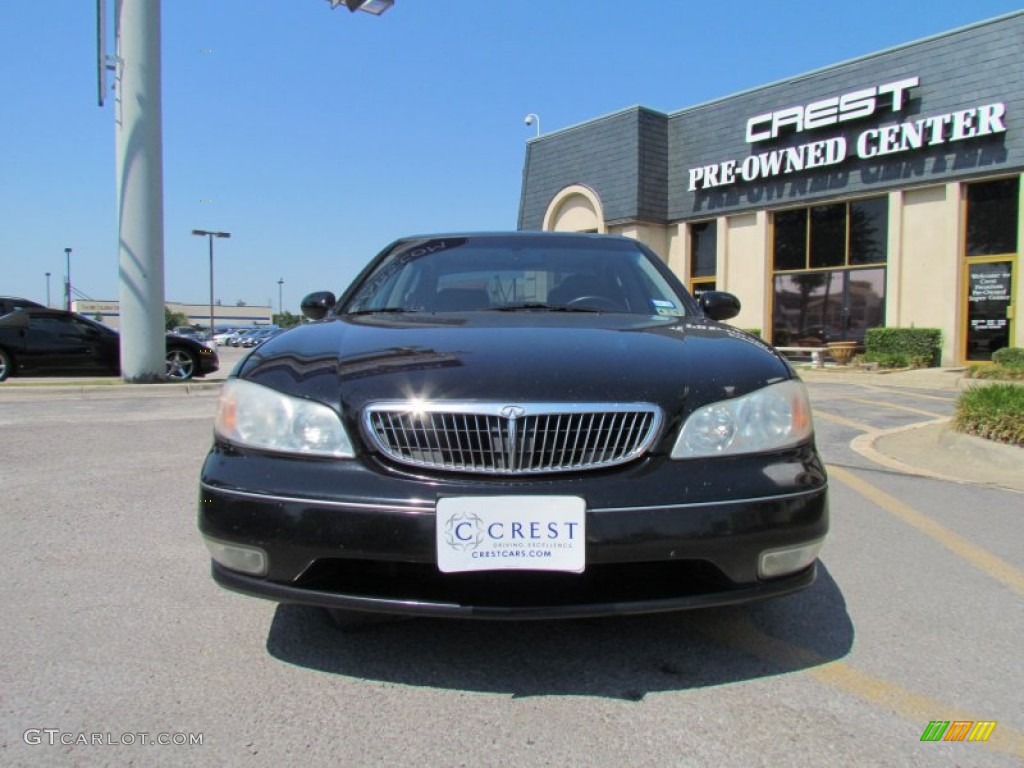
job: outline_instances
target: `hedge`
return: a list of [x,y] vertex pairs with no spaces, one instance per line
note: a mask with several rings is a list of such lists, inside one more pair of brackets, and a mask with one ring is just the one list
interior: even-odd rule
[[909,366],[928,367],[938,365],[940,359],[942,334],[940,329],[932,328],[871,328],[865,332],[865,360],[892,366]]
[[992,361],[1001,366],[1008,368],[1024,368],[1024,348],[1016,347],[1004,347],[994,352],[992,356]]

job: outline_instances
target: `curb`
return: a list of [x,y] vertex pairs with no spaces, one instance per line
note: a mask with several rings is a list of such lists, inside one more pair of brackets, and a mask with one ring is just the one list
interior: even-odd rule
[[1024,493],[1024,450],[1011,446],[956,432],[949,428],[950,418],[942,418],[889,429],[861,434],[850,442],[851,449],[872,462],[904,474],[964,484],[992,487]]
[[18,384],[11,386],[0,385],[0,401],[42,397],[61,398],[81,398],[111,396],[172,397],[201,395],[205,393],[219,392],[224,379],[219,380],[168,384],[128,384],[124,383],[94,384]]

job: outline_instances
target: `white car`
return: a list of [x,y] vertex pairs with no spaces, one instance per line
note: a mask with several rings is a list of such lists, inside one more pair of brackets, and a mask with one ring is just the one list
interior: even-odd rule
[[220,331],[213,335],[213,340],[216,345],[221,346],[226,344],[228,338],[236,333],[238,329],[228,329]]

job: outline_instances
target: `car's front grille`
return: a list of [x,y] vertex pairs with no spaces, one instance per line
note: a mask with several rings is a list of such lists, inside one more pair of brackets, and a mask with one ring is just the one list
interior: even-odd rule
[[660,407],[648,403],[528,404],[484,403],[469,404],[391,402],[369,405],[364,414],[364,427],[373,444],[385,455],[398,462],[421,467],[453,471],[510,475],[576,471],[606,467],[627,462],[643,454],[655,440],[662,420]]

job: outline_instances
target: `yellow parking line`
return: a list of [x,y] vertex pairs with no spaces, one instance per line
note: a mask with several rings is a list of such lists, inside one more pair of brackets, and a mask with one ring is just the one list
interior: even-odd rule
[[855,421],[833,414],[819,410],[812,405],[813,418],[820,418],[826,421],[832,422],[868,433],[876,434],[879,430],[873,426],[860,422]]
[[830,478],[838,480],[905,522],[931,538],[994,579],[1002,583],[1020,596],[1024,596],[1024,572],[911,507],[899,499],[866,482],[847,470],[829,464],[827,470]]
[[990,740],[983,743],[994,750],[1024,759],[1024,734],[1006,725],[1001,713],[987,713],[983,719],[924,695],[912,692],[895,683],[856,669],[847,662],[828,660],[817,653],[762,632],[745,613],[727,614],[728,619],[703,625],[701,631],[719,641],[749,655],[775,664],[785,669],[800,669],[822,683],[874,705],[886,709],[917,726],[917,739],[930,721],[936,719],[970,721],[992,719],[998,722]]
[[921,409],[882,401],[865,399],[853,397],[846,397],[844,400],[903,411],[933,418],[943,418],[945,415]]
[[[949,403],[954,401],[956,397],[946,397],[914,391],[909,391],[905,389],[900,389],[897,393],[903,396],[921,399],[929,399]],[[890,387],[883,387],[875,385],[866,385],[862,384],[857,385],[867,390],[891,394],[895,391]]]

